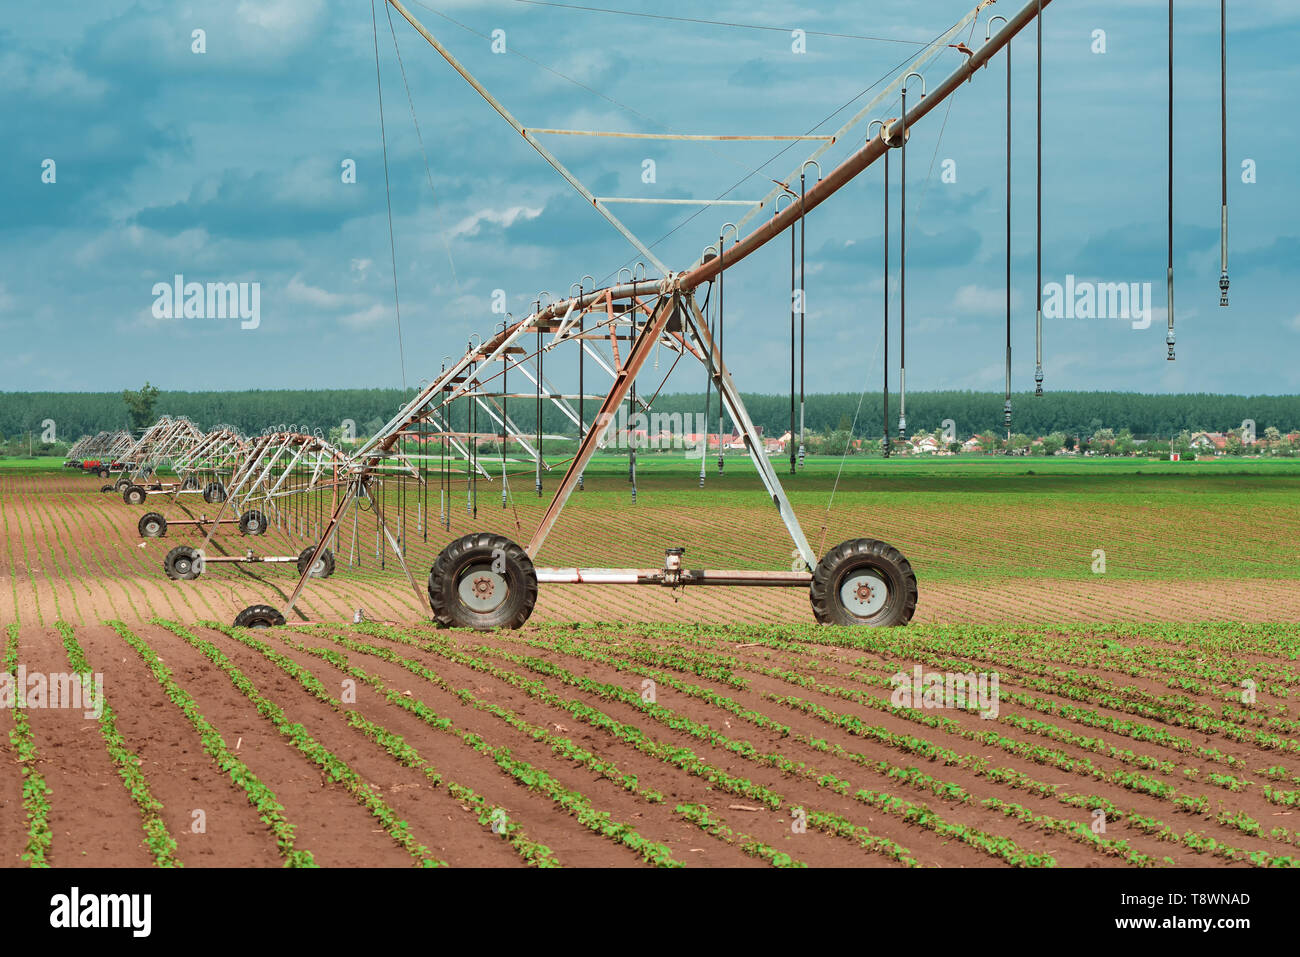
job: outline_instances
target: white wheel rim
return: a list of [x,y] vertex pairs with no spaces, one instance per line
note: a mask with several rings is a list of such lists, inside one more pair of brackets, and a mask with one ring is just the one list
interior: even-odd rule
[[875,570],[861,570],[849,574],[840,586],[839,593],[841,602],[847,611],[856,617],[867,618],[877,613],[884,607],[889,595],[888,585]]
[[509,589],[505,577],[491,570],[490,565],[477,565],[466,570],[462,575],[457,587],[458,595],[467,608],[479,613],[488,613],[499,607],[506,599]]

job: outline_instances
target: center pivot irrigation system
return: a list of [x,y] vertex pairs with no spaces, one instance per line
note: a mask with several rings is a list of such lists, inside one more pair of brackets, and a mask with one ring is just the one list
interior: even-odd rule
[[[235,624],[264,628],[285,623],[350,505],[379,496],[386,477],[395,474],[424,481],[403,450],[414,436],[423,452],[431,436],[445,441],[468,439],[468,482],[487,471],[476,457],[476,421],[486,422],[501,441],[503,497],[506,491],[505,447],[512,440],[535,460],[535,492],[543,493],[542,405],[549,402],[577,427],[580,442],[529,541],[523,546],[501,535],[479,531],[454,540],[439,553],[422,591],[406,563],[404,543],[376,507],[376,518],[420,603],[443,625],[483,629],[520,626],[531,616],[540,583],[648,585],[675,588],[691,584],[808,588],[815,618],[822,623],[877,626],[906,624],[917,604],[917,579],[903,553],[883,542],[866,538],[844,541],[818,559],[803,531],[724,360],[724,273],[790,228],[879,159],[906,142],[908,130],[964,84],[1051,2],[1031,0],[928,94],[919,70],[948,46],[991,0],[985,0],[920,54],[898,78],[817,149],[786,181],[796,178],[900,89],[904,95],[901,116],[880,121],[877,136],[867,131],[864,144],[811,186],[802,183],[798,192],[781,183],[732,225],[687,269],[674,273],[593,194],[540,143],[537,130],[526,129],[398,0],[386,1],[567,181],[641,253],[658,275],[635,271],[605,288],[588,288],[577,282],[560,301],[543,292],[529,317],[507,323],[489,339],[472,344],[460,359],[449,364],[354,455],[336,484],[341,492],[284,606],[253,605],[239,613]],[[673,367],[688,354],[702,363],[721,407],[734,423],[778,515],[793,541],[801,569],[777,571],[689,569],[680,547],[667,547],[663,568],[538,567],[533,562],[574,490],[582,489],[583,473],[624,401],[648,410],[649,404],[637,396],[636,380],[657,348],[675,352]],[[576,395],[556,392],[544,372],[563,349],[575,354],[579,385]],[[508,415],[511,400],[536,403],[538,435],[524,435]],[[603,394],[586,392],[587,359],[611,381]],[[465,435],[449,431],[453,404],[460,403],[470,424]],[[707,320],[696,295],[705,286],[705,310],[717,284],[713,321]],[[908,105],[905,84],[914,76],[921,80],[921,96]],[[611,365],[592,347],[593,340],[608,340],[614,357]],[[745,235],[739,230],[766,208],[772,215]],[[635,489],[635,451],[629,452],[629,477]],[[533,389],[511,392],[521,375]],[[476,509],[471,487],[467,507]]]

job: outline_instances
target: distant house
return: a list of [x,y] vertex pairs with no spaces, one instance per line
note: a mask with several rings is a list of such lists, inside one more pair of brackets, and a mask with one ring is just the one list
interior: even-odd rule
[[913,451],[919,453],[925,453],[932,454],[938,451],[940,447],[938,442],[932,436],[926,435],[918,440],[914,440],[911,445]]
[[1227,445],[1227,438],[1223,433],[1213,432],[1198,432],[1192,436],[1189,443],[1191,448],[1200,452],[1205,452],[1211,454],[1219,454],[1225,450]]
[[962,452],[979,452],[984,450],[978,437],[973,436],[962,444]]

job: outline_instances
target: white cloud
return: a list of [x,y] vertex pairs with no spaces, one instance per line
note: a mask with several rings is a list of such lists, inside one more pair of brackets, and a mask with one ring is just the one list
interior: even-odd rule
[[293,301],[306,303],[313,306],[326,309],[335,309],[354,304],[358,301],[356,295],[335,293],[303,283],[296,274],[289,281],[286,287],[286,294]]
[[367,308],[355,311],[342,316],[339,320],[341,324],[354,328],[364,328],[372,326],[389,317],[390,314],[385,304],[376,303]]
[[544,207],[532,207],[517,205],[500,210],[486,209],[464,218],[450,229],[449,238],[477,235],[482,222],[488,222],[507,229],[521,218],[528,220],[534,219],[542,213]]
[[[985,287],[975,284],[968,284],[959,288],[954,298],[953,305],[955,309],[966,313],[987,314],[1006,311],[1006,292],[1004,288]],[[1014,311],[1020,306],[1021,296],[1018,290],[1012,289],[1011,306]]]

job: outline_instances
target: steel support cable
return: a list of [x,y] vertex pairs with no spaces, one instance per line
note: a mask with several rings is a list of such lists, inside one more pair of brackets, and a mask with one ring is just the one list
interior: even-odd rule
[[1228,267],[1228,209],[1227,186],[1227,149],[1226,142],[1227,120],[1226,97],[1226,0],[1220,0],[1220,55],[1221,81],[1220,86],[1221,114],[1221,274],[1219,282],[1220,294],[1220,305],[1224,307],[1229,306],[1228,295],[1229,286]]
[[1167,360],[1175,360],[1175,340],[1173,214],[1174,190],[1173,174],[1174,154],[1174,54],[1173,50],[1174,28],[1174,0],[1168,0],[1168,76],[1167,143],[1168,149],[1167,172],[1167,283]]
[[382,97],[382,84],[378,50],[377,17],[374,4],[376,0],[371,0],[372,10],[372,31],[373,35],[381,135],[387,209],[388,229],[390,241],[390,257],[392,268],[398,340],[403,392],[406,388],[406,379],[404,357],[404,348],[400,316],[400,301],[398,295],[398,282],[395,258],[395,249],[386,139]]
[[[882,446],[884,457],[888,458],[891,451],[891,440],[889,416],[888,353],[889,281],[890,277],[889,262],[889,151],[884,152],[884,277],[882,333],[883,347],[883,412],[884,426]],[[886,131],[882,124],[882,135]]]
[[1036,59],[1036,245],[1036,288],[1035,292],[1036,312],[1036,343],[1035,396],[1042,396],[1043,369],[1042,360],[1042,207],[1042,56],[1043,49],[1042,28],[1042,4],[1039,0],[1035,21],[1037,34]]
[[898,434],[900,441],[906,441],[905,394],[905,324],[906,290],[906,157],[907,150],[906,101],[906,82],[902,89],[900,165],[900,323],[899,350],[900,372],[900,392]]
[[[848,454],[856,429],[856,423],[860,415],[863,403],[869,387],[868,381],[861,392],[849,433],[845,441],[845,447],[842,453],[834,482],[827,503],[816,553],[821,556],[825,542],[832,506],[841,478],[845,460]],[[884,329],[877,340],[871,359],[867,365],[868,376],[879,352],[884,335]]]
[[[679,131],[579,81],[517,50],[512,46],[507,46],[507,52],[589,93],[634,116],[667,132],[677,134]],[[491,41],[491,37],[480,32],[420,0],[409,0],[412,4],[423,8],[479,38]],[[759,175],[759,171],[711,147],[706,142],[703,147],[717,157],[747,171],[746,179],[754,175]]]
[[806,193],[805,188],[805,174],[801,169],[800,178],[801,211],[799,222],[800,239],[799,245],[799,431],[798,459],[802,462],[804,455],[805,393],[805,321],[807,307],[806,274],[805,267],[806,218],[803,208]]
[[788,450],[789,450],[790,475],[796,474],[795,417],[796,355],[796,320],[795,307],[796,297],[795,232],[792,227],[790,235],[790,274],[791,296],[790,335],[790,408]]
[[413,102],[413,98],[408,81],[391,17],[391,6],[385,1],[386,14],[395,52],[408,100],[408,104],[424,164],[427,180],[434,203],[434,214],[447,256],[455,288],[459,293],[460,289],[449,242],[443,230],[443,223],[427,155]]
[[[913,59],[909,56],[877,78],[874,82],[808,129],[807,134],[812,133],[867,94],[907,65]],[[706,206],[689,215],[656,240],[648,244],[651,249],[657,247],[681,229],[708,210]],[[716,198],[723,198],[745,184],[753,176],[762,174],[756,170],[743,177],[721,193]],[[760,165],[759,170],[773,163],[797,144],[792,142],[783,147]],[[628,260],[618,268],[607,273],[599,282],[603,283],[617,275],[618,269],[626,268],[633,260]],[[941,33],[927,45],[934,45],[943,34]]]
[[[631,486],[632,503],[636,504],[636,457],[634,432],[632,428],[636,402],[636,378],[633,374],[630,385],[628,407],[628,426],[626,430],[628,445],[628,480]],[[631,302],[628,314],[631,322],[631,329],[629,345],[629,353],[634,348],[638,335],[638,325],[636,305],[637,301],[635,272],[634,270],[633,286]]]
[[[609,14],[665,21],[744,29],[779,32],[789,34],[791,28],[736,22],[684,17],[596,7],[554,2],[550,0],[514,0],[514,2],[530,5],[550,7],[574,11]],[[804,30],[805,35],[842,39],[850,39],[924,46],[924,42],[888,37],[848,34],[810,30]]]
[[[718,365],[716,375],[719,383],[718,468],[719,475],[723,473],[724,461],[724,451],[722,432],[725,404],[722,400],[723,393],[721,378],[721,371],[725,366],[723,351],[724,321],[724,273],[720,270],[717,277],[719,296],[717,311],[717,339]],[[720,236],[718,253],[721,267],[725,261],[725,228]]]

